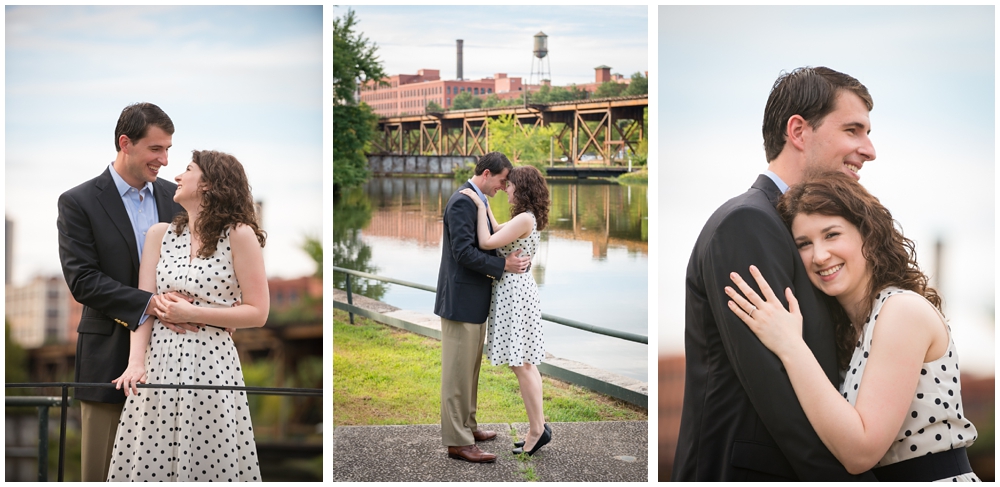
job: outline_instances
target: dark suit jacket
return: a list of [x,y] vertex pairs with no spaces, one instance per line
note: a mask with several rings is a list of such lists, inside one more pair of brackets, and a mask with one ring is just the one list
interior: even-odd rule
[[[63,193],[58,200],[58,215],[59,253],[65,279],[74,298],[84,306],[78,329],[75,375],[76,382],[109,383],[126,369],[129,352],[130,330],[134,330],[152,294],[138,289],[138,277],[140,257],[132,225],[108,168],[101,175]],[[177,185],[158,178],[153,184],[159,220],[168,223],[182,207],[172,200]],[[122,391],[80,388],[75,390],[75,398],[84,400],[111,403],[124,403],[125,397]]]
[[726,202],[708,220],[697,240],[688,265],[686,280],[686,379],[680,431],[671,480],[694,481],[816,480],[820,481],[855,480],[823,444],[807,420],[780,361],[728,307],[724,286],[734,286],[728,274],[735,271],[760,292],[748,270],[751,263],[757,266],[787,309],[783,289],[792,287],[804,317],[803,336],[832,383],[839,386],[833,327],[825,298],[811,284],[793,240],[774,207],[781,193],[772,180],[762,174],[747,192]]
[[471,323],[484,323],[488,317],[492,292],[492,281],[501,277],[505,267],[505,259],[497,255],[496,250],[486,251],[479,249],[476,229],[477,219],[477,206],[459,190],[473,187],[467,181],[450,198],[445,208],[443,223],[442,256],[440,265],[434,313],[440,317],[455,321]]

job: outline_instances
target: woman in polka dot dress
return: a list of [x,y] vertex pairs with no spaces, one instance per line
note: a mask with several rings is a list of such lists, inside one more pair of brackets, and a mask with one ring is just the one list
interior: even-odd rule
[[840,391],[832,388],[802,337],[802,318],[791,290],[784,290],[790,309],[786,311],[757,269],[750,267],[764,297],[760,297],[734,272],[733,279],[747,299],[727,287],[731,308],[781,360],[806,415],[822,441],[852,474],[871,470],[880,481],[978,481],[969,464],[965,450],[977,437],[976,429],[963,412],[958,356],[950,329],[940,311],[941,299],[917,266],[913,243],[898,231],[888,210],[851,177],[838,173],[814,178],[791,188],[780,201],[777,209],[791,230],[812,283],[824,293],[835,298],[838,358],[845,377]]
[[[213,151],[194,151],[192,161],[176,179],[177,187],[174,198],[184,209],[171,224],[161,223],[150,228],[143,251],[140,273],[140,288],[157,293],[149,304],[156,319],[147,319],[131,336],[129,364],[123,375],[114,381],[128,396],[117,431],[108,481],[261,481],[247,398],[243,391],[136,388],[137,383],[244,386],[240,362],[229,332],[234,329],[264,326],[269,310],[269,297],[261,250],[266,237],[257,224],[250,188],[241,164],[231,155]],[[178,334],[165,328],[160,320],[169,323],[203,323],[198,332]],[[190,300],[164,294],[173,290],[187,296]]]
[[[542,362],[545,353],[542,328],[540,304],[537,286],[530,273],[515,274],[504,272],[500,280],[494,281],[488,327],[486,354],[494,365],[508,364],[516,375],[529,420],[529,431],[523,443],[523,451],[532,454],[552,439],[551,428],[544,423],[541,377],[536,365]],[[533,257],[537,251],[541,230],[546,227],[549,208],[549,194],[546,182],[539,170],[531,166],[519,166],[509,172],[506,190],[511,208],[511,220],[504,224],[498,223],[488,208],[472,189],[461,190],[476,203],[479,211],[477,225],[479,248],[486,250],[497,249],[502,257],[521,249],[521,255]],[[490,233],[488,221],[492,223],[495,233]]]

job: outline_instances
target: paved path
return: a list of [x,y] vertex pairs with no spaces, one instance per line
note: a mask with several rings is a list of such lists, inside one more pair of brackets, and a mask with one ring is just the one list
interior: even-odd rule
[[513,442],[511,429],[515,428],[522,439],[527,430],[527,423],[480,424],[480,428],[498,432],[494,440],[476,443],[481,449],[498,455],[497,462],[490,464],[472,464],[461,460],[449,459],[440,439],[440,425],[382,426],[344,426],[335,428],[333,437],[334,481],[385,481],[389,482],[430,481],[527,481],[532,474],[539,481],[596,482],[648,482],[648,422],[626,422],[549,423],[553,431],[553,440],[532,457],[520,461],[511,452]]

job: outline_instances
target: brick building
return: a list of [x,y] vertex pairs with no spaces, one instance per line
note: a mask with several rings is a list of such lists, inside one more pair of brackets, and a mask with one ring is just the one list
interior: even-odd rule
[[[491,77],[475,80],[441,80],[439,69],[421,69],[415,74],[399,74],[382,79],[389,86],[377,86],[371,82],[360,87],[359,99],[369,105],[379,117],[386,117],[424,114],[428,103],[433,102],[446,109],[452,108],[454,97],[463,92],[468,92],[475,96],[485,98],[491,95],[495,95],[502,100],[517,98],[525,91],[532,92],[537,91],[542,85],[528,85],[519,77],[510,77],[505,73],[496,73]],[[619,74],[611,74],[611,67],[602,65],[595,68],[595,82],[576,86],[579,89],[592,94],[605,81],[627,84],[632,80]],[[549,85],[548,79],[541,82]]]

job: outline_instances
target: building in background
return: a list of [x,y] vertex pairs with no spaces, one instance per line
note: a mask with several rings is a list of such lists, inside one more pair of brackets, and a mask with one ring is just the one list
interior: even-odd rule
[[5,299],[6,317],[11,326],[11,339],[26,349],[34,349],[49,344],[76,342],[75,330],[82,308],[73,298],[62,276],[35,277],[25,286],[16,286],[6,285]]

